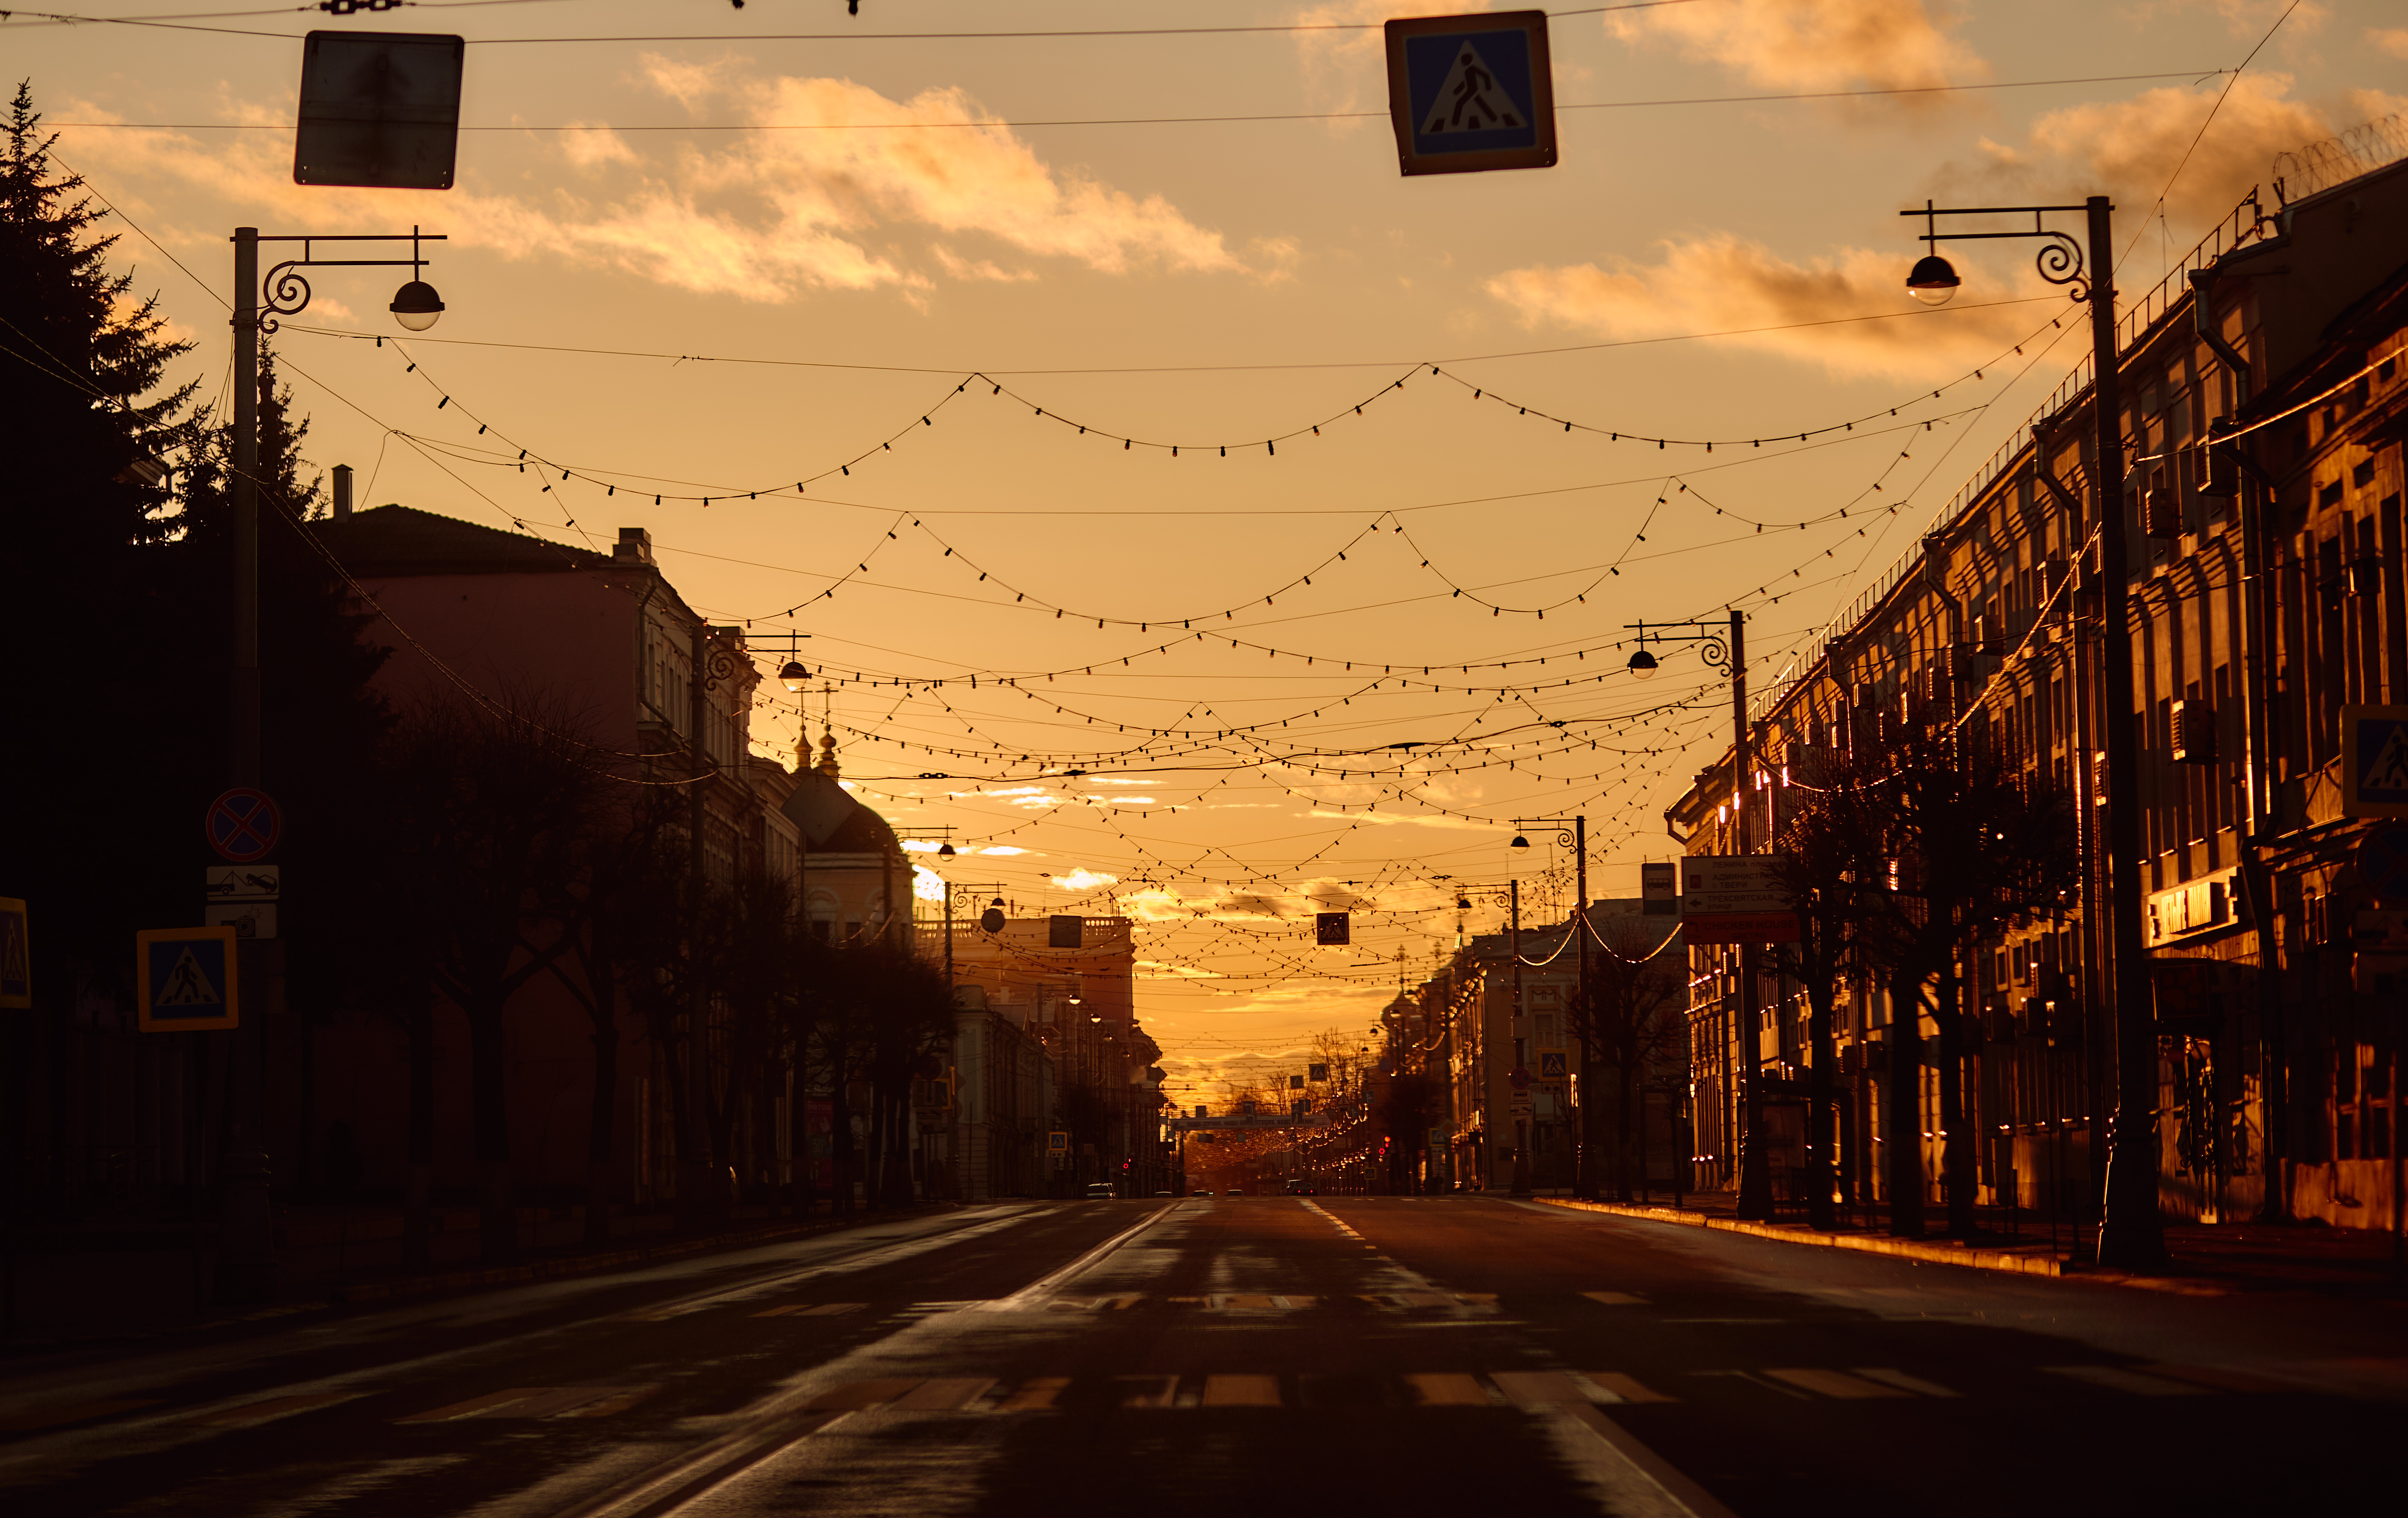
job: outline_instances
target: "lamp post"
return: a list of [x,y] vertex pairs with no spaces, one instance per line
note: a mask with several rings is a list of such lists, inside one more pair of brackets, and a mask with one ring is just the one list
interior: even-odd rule
[[[2101,736],[2107,770],[2107,819],[2102,840],[2107,862],[2110,964],[2114,996],[2115,1109],[2111,1123],[2098,1257],[2100,1264],[2134,1267],[2155,1265],[2164,1258],[2157,1203],[2156,1026],[2143,934],[2133,676],[2130,637],[2128,541],[2122,495],[2125,461],[2113,272],[2112,203],[2096,194],[2079,205],[1941,208],[1931,205],[1900,215],[1925,218],[1927,251],[1906,281],[1913,296],[1933,306],[1950,299],[1962,281],[1935,246],[1941,241],[2042,238],[2034,265],[2042,277],[2089,306],[2093,343],[2094,500],[2099,521],[2105,720]],[[1940,233],[1940,216],[2031,215],[2029,230]],[[2048,215],[2076,213],[2085,216],[2085,241],[2043,224]]]
[[[1564,818],[1515,819],[1516,835],[1512,847],[1529,848],[1527,838],[1521,830],[1526,827],[1556,827],[1556,845],[1570,848],[1575,852],[1576,903],[1571,924],[1576,937],[1576,979],[1574,1006],[1580,1008],[1584,1027],[1593,1025],[1593,1010],[1585,1002],[1589,982],[1589,932],[1585,918],[1587,897],[1585,832],[1585,814]],[[1587,1059],[1593,1038],[1584,1037],[1584,1076],[1587,1075]],[[1522,1015],[1517,994],[1516,1017]],[[1519,971],[1519,950],[1516,946],[1517,978]],[[1528,1124],[1535,1131],[1535,1121]]]
[[[445,237],[418,233],[364,237],[262,236],[255,227],[235,230],[235,296],[232,315],[234,413],[232,482],[232,658],[227,718],[230,786],[257,788],[262,780],[258,491],[258,360],[260,337],[278,329],[278,317],[298,314],[309,303],[310,286],[298,270],[309,266],[409,266],[413,277],[396,292],[390,308],[406,330],[422,331],[432,325],[444,307],[434,288],[415,278],[424,265],[419,243]],[[227,1300],[259,1300],[274,1291],[274,1250],[270,1164],[265,1139],[264,1048],[259,1018],[251,1017],[236,1029],[231,1057],[227,1144],[221,1159],[221,1226],[217,1273],[219,1294]],[[410,259],[318,259],[314,242],[409,240]],[[248,940],[238,946],[247,977],[256,985],[281,980],[280,940]],[[301,257],[277,263],[263,285],[258,267],[261,242],[301,242]]]

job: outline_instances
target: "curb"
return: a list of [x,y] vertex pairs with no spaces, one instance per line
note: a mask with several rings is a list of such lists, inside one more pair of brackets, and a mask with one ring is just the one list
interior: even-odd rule
[[2113,1277],[2069,1276],[2063,1256],[2027,1253],[1870,1235],[1847,1235],[1729,1219],[1667,1209],[1536,1196],[1533,1200],[1550,1206],[1738,1233],[1796,1244],[1838,1248],[1994,1271],[2051,1278],[2116,1280]]

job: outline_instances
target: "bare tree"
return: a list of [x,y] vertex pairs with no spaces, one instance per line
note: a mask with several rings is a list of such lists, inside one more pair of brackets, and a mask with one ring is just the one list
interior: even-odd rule
[[1593,1195],[1599,1181],[1591,1153],[1600,1153],[1609,1104],[1599,1098],[1595,1074],[1608,1071],[1612,1081],[1613,1186],[1616,1201],[1632,1199],[1632,1161],[1646,1070],[1682,1029],[1686,1001],[1685,967],[1680,955],[1666,952],[1678,924],[1619,916],[1589,919],[1602,949],[1590,960],[1586,985],[1572,1004],[1572,1018],[1589,1065],[1584,1090],[1582,1181]]

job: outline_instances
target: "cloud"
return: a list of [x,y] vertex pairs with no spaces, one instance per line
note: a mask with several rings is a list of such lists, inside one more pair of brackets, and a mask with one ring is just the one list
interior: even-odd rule
[[985,855],[1005,856],[1016,856],[1027,853],[1031,851],[1016,846],[988,846],[976,849],[971,852]]
[[1784,90],[1913,89],[1987,79],[1988,64],[1955,36],[1956,15],[1935,18],[1921,0],[1717,0],[1712,3],[1610,14],[1603,19],[1607,34],[1630,44],[1669,43],[1689,61],[1715,63],[1765,88]]
[[1074,869],[1069,874],[1050,877],[1051,881],[1056,888],[1070,892],[1086,893],[1117,883],[1119,877],[1107,873],[1093,871],[1082,866]]
[[1899,312],[1908,306],[1903,282],[1914,251],[1909,244],[1884,251],[1851,249],[1805,264],[1791,263],[1758,244],[1727,233],[1660,243],[1661,261],[1514,269],[1487,280],[1486,292],[1512,308],[1525,327],[1550,325],[1616,340],[1758,328],[1723,340],[1730,344],[1819,365],[1833,376],[1954,377],[2025,337],[2037,322],[2039,308],[2006,306],[1873,322],[1843,319]]
[[[1246,272],[1246,262],[1160,195],[1127,193],[1073,167],[1051,165],[958,88],[933,88],[899,101],[845,79],[746,78],[732,64],[704,67],[646,59],[642,82],[697,111],[707,104],[752,126],[700,145],[666,145],[642,154],[609,130],[563,134],[556,151],[582,173],[583,186],[509,194],[469,181],[448,193],[294,186],[287,142],[263,133],[230,147],[171,131],[114,131],[78,141],[78,153],[122,174],[207,187],[221,202],[258,208],[299,227],[438,220],[454,241],[522,259],[538,257],[619,267],[670,287],[772,304],[818,290],[931,289],[938,275],[968,282],[1036,278],[931,238],[924,265],[894,234],[913,229],[952,238],[985,237],[1025,258],[1068,263],[1100,274]],[[922,129],[906,122],[969,123]]]
[[[2274,155],[2330,137],[2360,116],[2399,108],[2397,98],[2358,91],[2345,103],[2352,121],[2337,122],[2324,107],[2288,98],[2289,75],[2245,75],[2233,83],[2219,110],[2214,105],[2222,85],[2152,89],[2127,100],[2079,105],[2048,113],[2036,120],[2021,146],[1982,140],[1982,161],[1943,174],[1968,192],[2064,198],[2106,192],[2117,202],[2119,224],[2129,229],[2152,211],[2161,192],[2178,235],[2194,236],[2267,177]],[[2182,175],[2166,188],[2178,165]]]
[[2408,28],[2368,28],[2365,35],[2367,43],[2375,50],[2397,58],[2408,59]]

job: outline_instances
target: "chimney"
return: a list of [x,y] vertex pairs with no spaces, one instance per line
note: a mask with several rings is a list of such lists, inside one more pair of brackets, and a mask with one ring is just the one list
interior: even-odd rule
[[353,507],[353,469],[347,465],[336,465],[332,471],[332,511],[335,522],[346,522],[351,517]]
[[651,536],[646,528],[638,527],[624,527],[619,530],[619,536],[613,551],[613,561],[651,566],[654,563]]

